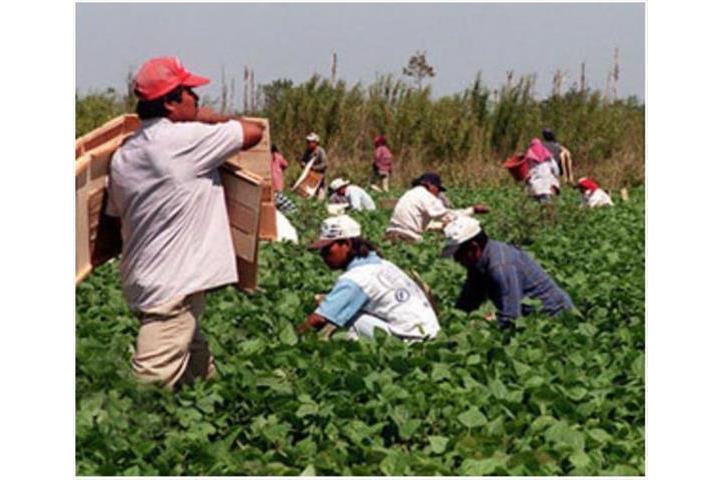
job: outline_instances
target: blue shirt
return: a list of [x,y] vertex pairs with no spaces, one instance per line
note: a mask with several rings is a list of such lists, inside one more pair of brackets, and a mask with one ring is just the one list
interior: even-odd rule
[[[340,279],[318,307],[315,312],[334,324],[341,327],[344,326],[358,314],[370,298],[355,281],[347,279]],[[375,263],[380,263],[380,259],[375,252],[370,252],[367,257],[357,257],[350,262],[346,268],[346,271],[363,265]]]
[[459,298],[456,303],[456,307],[469,312],[477,308],[488,298],[492,301],[497,310],[497,318],[501,326],[507,326],[512,320],[532,310],[521,304],[522,299],[527,297],[541,301],[543,305],[542,312],[552,315],[574,307],[569,295],[558,286],[541,267],[524,252],[516,247],[489,239],[477,264],[468,270],[468,275]]

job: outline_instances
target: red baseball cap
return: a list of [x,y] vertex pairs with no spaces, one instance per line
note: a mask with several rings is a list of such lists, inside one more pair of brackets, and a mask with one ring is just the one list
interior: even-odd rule
[[599,186],[595,181],[588,177],[582,177],[578,182],[576,186],[581,189],[583,190],[587,190],[594,191],[599,188]]
[[136,94],[143,100],[155,100],[170,92],[178,86],[195,87],[207,84],[211,81],[207,78],[193,74],[185,69],[177,57],[159,57],[148,60],[140,67],[133,80],[133,87]]

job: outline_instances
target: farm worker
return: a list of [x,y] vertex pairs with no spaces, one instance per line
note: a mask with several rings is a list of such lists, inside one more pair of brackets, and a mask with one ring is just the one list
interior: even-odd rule
[[111,158],[107,214],[121,218],[123,248],[120,268],[124,295],[131,309],[139,318],[141,324],[132,363],[133,372],[140,381],[159,383],[168,388],[175,388],[198,377],[211,377],[215,373],[214,360],[199,326],[199,319],[205,307],[205,291],[238,281],[233,246],[220,176],[218,169],[227,157],[255,145],[261,140],[264,126],[247,120],[220,115],[208,108],[198,108],[198,97],[192,89],[209,83],[209,79],[190,73],[175,56],[150,59],[140,67],[133,79],[134,93],[138,97],[137,112],[142,125],[127,139]]
[[539,300],[543,303],[542,311],[553,316],[562,311],[574,308],[570,298],[548,275],[542,268],[523,251],[505,243],[489,239],[477,220],[469,217],[459,217],[444,228],[446,244],[441,253],[441,257],[453,257],[455,261],[466,268],[467,276],[460,295],[456,302],[456,308],[469,312],[478,308],[489,297],[497,310],[496,318],[501,328],[507,328],[519,315],[531,313],[532,308],[520,302],[526,297]]
[[357,185],[353,185],[350,181],[342,178],[336,178],[330,183],[329,188],[332,194],[329,200],[332,203],[347,203],[351,209],[360,211],[363,210],[375,210],[376,208],[374,201],[366,191]]
[[288,163],[281,153],[276,145],[272,143],[271,150],[271,176],[272,186],[274,193],[275,203],[276,209],[285,214],[290,214],[294,213],[298,210],[291,199],[284,194],[284,170],[288,168]]
[[487,206],[480,204],[462,209],[453,210],[448,208],[438,196],[446,190],[442,183],[439,174],[428,172],[413,180],[411,189],[401,196],[394,208],[389,225],[385,232],[385,237],[393,241],[400,240],[413,243],[422,241],[422,233],[427,231],[433,220],[437,220],[440,229],[458,216],[469,215],[476,213],[487,213],[489,210]]
[[614,205],[609,195],[603,190],[599,186],[595,181],[587,177],[583,177],[578,182],[576,186],[580,191],[582,195],[582,205],[591,208],[608,205]]
[[560,187],[558,179],[559,172],[557,164],[554,160],[551,152],[543,146],[542,142],[538,138],[533,138],[525,154],[525,157],[529,167],[529,174],[526,183],[529,194],[540,203],[545,203],[549,202],[552,196],[560,194]]
[[[389,180],[393,165],[393,156],[387,144],[385,137],[380,135],[373,139],[374,150],[372,170],[369,184],[375,189],[386,192],[389,190]],[[379,177],[381,181],[381,189],[374,184]]]
[[572,183],[574,182],[573,176],[571,155],[569,150],[558,142],[557,141],[554,133],[551,129],[545,128],[542,132],[543,139],[542,143],[552,154],[558,165],[559,177],[563,178],[565,182]]
[[310,245],[310,249],[319,250],[323,260],[330,269],[343,271],[330,293],[324,297],[315,311],[308,316],[305,322],[298,326],[298,333],[304,333],[312,328],[320,329],[329,324],[341,328],[349,328],[349,338],[372,337],[376,328],[405,340],[414,341],[434,338],[440,329],[436,315],[430,301],[418,284],[394,264],[382,258],[375,247],[361,235],[361,225],[346,214],[327,218],[322,222],[319,239]]
[[271,177],[273,190],[281,192],[284,190],[284,176],[283,174],[284,170],[288,168],[288,163],[281,153],[276,145],[272,143],[271,150]]
[[314,161],[310,170],[323,175],[323,178],[315,194],[319,200],[323,200],[326,195],[326,186],[324,177],[327,167],[327,156],[325,151],[319,144],[320,138],[316,133],[312,132],[306,136],[306,149],[301,158],[300,162],[303,168],[311,161]]

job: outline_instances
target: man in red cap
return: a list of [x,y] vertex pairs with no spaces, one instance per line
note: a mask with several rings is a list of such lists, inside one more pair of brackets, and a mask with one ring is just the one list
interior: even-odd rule
[[262,138],[263,126],[246,120],[221,115],[208,108],[198,108],[198,97],[192,89],[209,83],[209,79],[190,73],[174,56],[147,60],[134,77],[134,91],[138,98],[137,111],[142,125],[114,154],[111,160],[107,214],[121,218],[123,247],[120,269],[124,296],[141,323],[132,363],[134,374],[142,381],[159,383],[171,389],[200,377],[211,377],[215,372],[214,362],[206,340],[200,332],[198,320],[205,306],[205,291],[237,281],[234,253],[219,170],[228,156],[257,144]]

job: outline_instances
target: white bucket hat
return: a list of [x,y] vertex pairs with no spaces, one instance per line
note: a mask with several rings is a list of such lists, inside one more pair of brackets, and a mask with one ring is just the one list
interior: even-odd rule
[[309,141],[318,142],[319,144],[320,138],[315,132],[311,132],[310,134],[306,136],[306,140]]
[[466,216],[460,216],[444,227],[443,231],[446,239],[446,243],[441,253],[441,257],[449,257],[454,255],[457,250],[463,243],[479,234],[482,230],[479,222],[474,218]]
[[337,240],[359,237],[361,234],[361,225],[356,221],[347,215],[340,215],[327,218],[321,223],[320,235],[318,239],[310,245],[309,249],[320,249]]
[[335,191],[336,191],[341,188],[350,184],[351,182],[348,180],[341,178],[335,178],[329,185],[330,190]]

